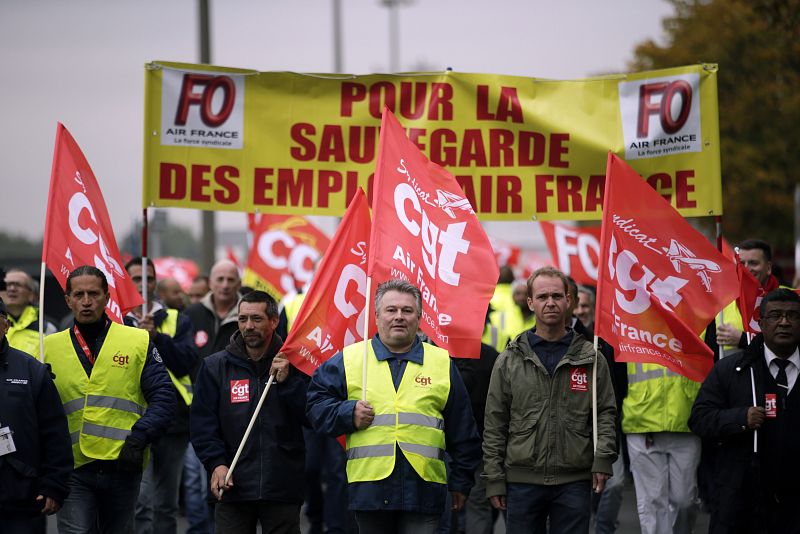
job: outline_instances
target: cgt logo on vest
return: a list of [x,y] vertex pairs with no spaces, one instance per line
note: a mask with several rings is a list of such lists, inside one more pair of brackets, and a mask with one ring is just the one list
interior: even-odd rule
[[415,378],[415,383],[419,385],[418,386],[427,388],[431,386],[432,384],[432,378],[428,376],[423,376],[422,374],[418,374]]
[[230,380],[230,403],[244,403],[250,401],[249,390],[249,379],[244,379],[240,380]]
[[696,72],[667,77],[631,81],[619,83],[619,94],[625,144],[625,160],[656,157],[687,152],[700,152],[702,148],[700,121],[700,77]]
[[112,360],[114,362],[114,366],[123,368],[127,368],[130,359],[129,355],[123,355],[118,352],[113,355]]

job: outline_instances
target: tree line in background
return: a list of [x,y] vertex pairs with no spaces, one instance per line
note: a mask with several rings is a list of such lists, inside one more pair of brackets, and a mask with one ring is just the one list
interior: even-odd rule
[[799,183],[800,151],[796,146],[800,136],[800,0],[670,0],[676,13],[663,22],[668,41],[662,46],[650,40],[639,45],[635,51],[635,58],[629,66],[631,71],[657,69],[706,62],[719,64],[718,88],[723,204],[723,233],[732,244],[748,237],[766,238],[784,256],[791,257],[794,245],[793,202],[795,186]]

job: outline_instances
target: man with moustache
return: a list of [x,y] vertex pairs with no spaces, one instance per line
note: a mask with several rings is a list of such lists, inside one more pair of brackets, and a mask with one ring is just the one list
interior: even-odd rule
[[705,380],[695,401],[689,421],[691,431],[718,444],[712,484],[710,533],[799,533],[800,490],[797,485],[797,476],[800,472],[800,394],[797,381],[800,366],[800,296],[791,290],[780,288],[766,295],[761,303],[759,324],[761,331],[746,348],[719,361]]
[[175,394],[165,367],[147,332],[112,322],[104,312],[109,299],[107,280],[103,272],[92,266],[84,265],[73,270],[66,280],[66,301],[75,318],[71,328],[47,337],[44,344],[45,360],[52,368],[57,389],[66,413],[71,437],[74,466],[69,482],[70,493],[58,515],[58,531],[67,534],[90,532],[97,528],[104,533],[133,533],[135,507],[148,446],[159,438],[169,425],[175,406]]
[[[226,348],[204,359],[197,377],[195,393],[191,409],[191,438],[195,451],[210,475],[210,489],[216,500],[215,520],[217,533],[254,533],[259,522],[264,533],[299,533],[299,515],[304,493],[304,447],[302,427],[305,421],[304,413],[307,377],[289,364],[278,351],[284,342],[275,332],[278,320],[277,302],[264,291],[252,291],[243,296],[238,307],[237,320],[238,330]],[[271,374],[274,381],[230,480],[225,480],[236,452]]]

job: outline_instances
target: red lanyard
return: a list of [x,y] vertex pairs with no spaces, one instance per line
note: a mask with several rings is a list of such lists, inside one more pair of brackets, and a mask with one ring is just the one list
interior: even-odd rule
[[92,366],[95,364],[95,358],[92,354],[85,340],[79,330],[76,324],[73,327],[73,332],[81,348],[85,354],[89,361]]

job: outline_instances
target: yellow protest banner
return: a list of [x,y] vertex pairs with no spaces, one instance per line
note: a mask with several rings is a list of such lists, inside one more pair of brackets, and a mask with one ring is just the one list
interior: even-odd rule
[[268,72],[157,61],[146,65],[143,205],[289,214],[342,215],[359,185],[371,195],[371,182],[376,162],[381,111],[386,105],[395,113],[413,141],[433,160],[455,175],[479,217],[485,220],[599,220],[608,150],[621,156],[686,217],[722,214],[716,65],[697,65],[647,72],[565,81],[509,76],[450,72],[359,76]]

